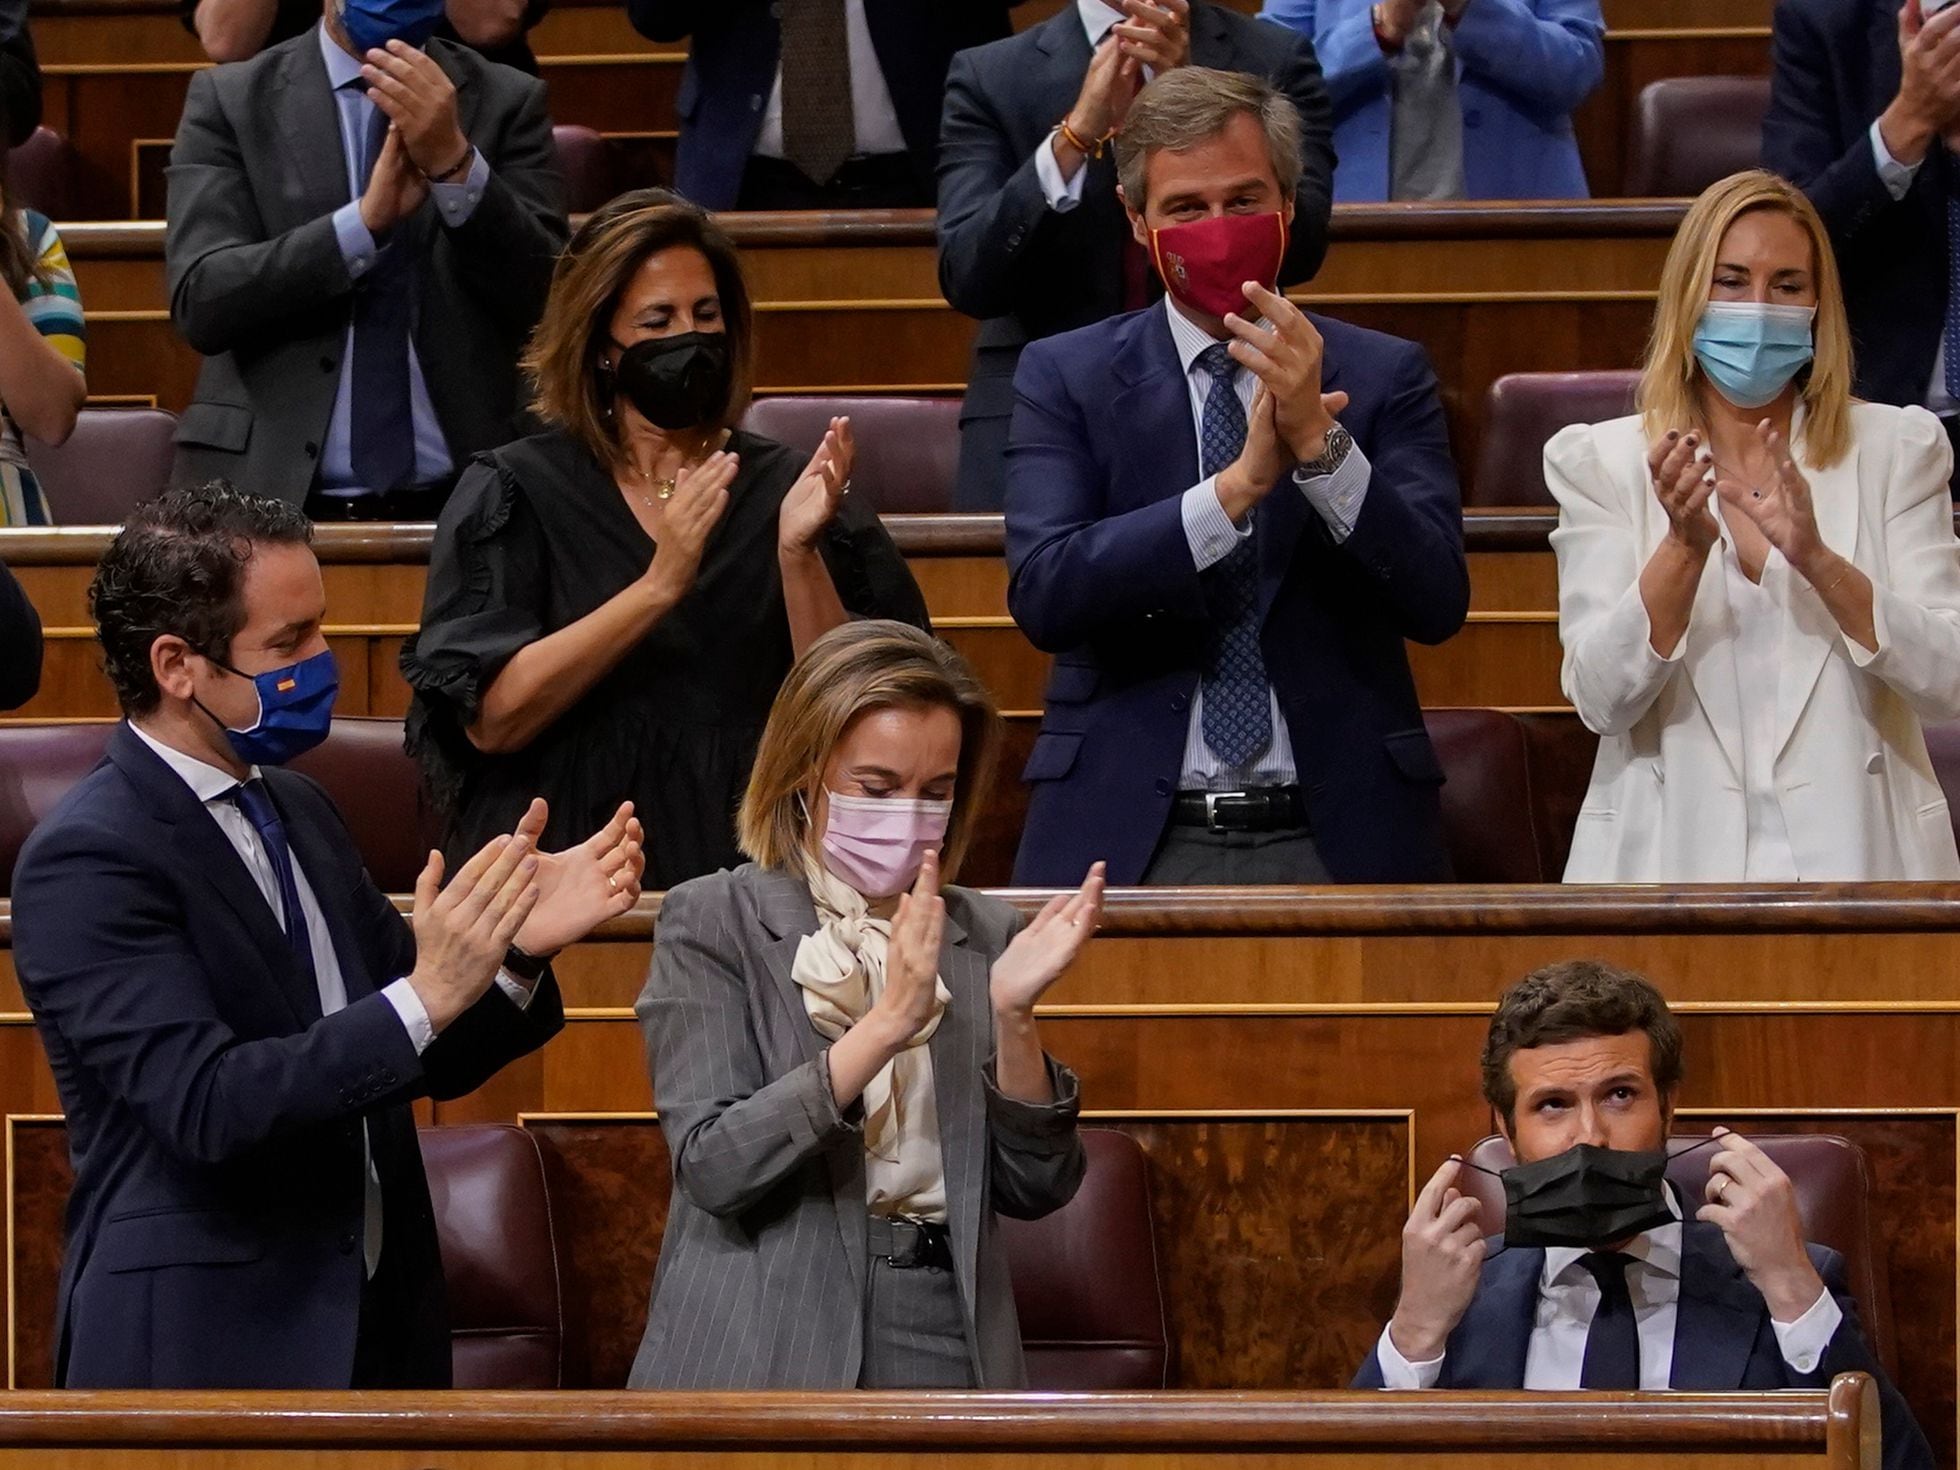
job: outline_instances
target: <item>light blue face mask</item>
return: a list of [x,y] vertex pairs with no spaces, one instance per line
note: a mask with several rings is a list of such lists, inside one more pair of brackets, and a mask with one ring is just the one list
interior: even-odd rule
[[1761,408],[1775,399],[1813,358],[1812,329],[1815,308],[1747,302],[1708,302],[1696,329],[1693,346],[1702,370],[1728,402],[1745,409]]

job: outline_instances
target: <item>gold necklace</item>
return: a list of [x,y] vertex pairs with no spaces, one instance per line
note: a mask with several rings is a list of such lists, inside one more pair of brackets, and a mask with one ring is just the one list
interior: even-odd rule
[[[685,474],[699,468],[708,456],[705,452],[692,460],[685,460],[677,476],[655,479],[650,470],[641,467],[629,458],[629,463],[642,481],[653,491],[659,502],[663,503],[671,499],[677,488],[679,474]],[[656,500],[643,493],[636,492],[643,503],[650,509],[654,508]]]

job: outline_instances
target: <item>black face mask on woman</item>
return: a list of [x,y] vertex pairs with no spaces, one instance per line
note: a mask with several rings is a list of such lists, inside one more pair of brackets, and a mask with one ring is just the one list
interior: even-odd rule
[[621,355],[613,372],[617,388],[649,422],[664,430],[675,431],[695,427],[726,405],[731,379],[732,365],[725,332],[688,332],[639,342],[630,347],[620,347]]
[[[1555,1156],[1502,1170],[1501,1174],[1470,1165],[1502,1179],[1506,1196],[1505,1246],[1596,1248],[1629,1238],[1670,1222],[1674,1217],[1665,1197],[1665,1171],[1673,1156],[1664,1151],[1626,1151],[1581,1143]],[[1717,1141],[1713,1137],[1684,1150],[1683,1154]]]

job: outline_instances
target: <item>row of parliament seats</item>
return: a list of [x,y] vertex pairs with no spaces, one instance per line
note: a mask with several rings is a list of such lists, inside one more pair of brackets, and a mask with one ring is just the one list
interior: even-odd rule
[[[1569,712],[1518,713],[1482,707],[1425,710],[1425,721],[1446,778],[1442,793],[1445,840],[1458,882],[1475,884],[1555,884],[1561,877],[1596,750],[1596,738]],[[403,751],[400,719],[354,717],[336,719],[327,742],[294,762],[294,768],[320,782],[337,803],[376,883],[387,893],[410,893],[439,827],[415,764]],[[98,722],[0,725],[0,897],[9,892],[20,850],[34,828],[101,757],[114,725]],[[1019,830],[1026,795],[1010,778],[984,818],[980,848],[1011,853]],[[1960,813],[1960,723],[1926,731],[1935,769],[1954,813]],[[971,873],[973,881],[990,886],[1008,882],[1004,873]]]
[[[951,511],[959,448],[959,400],[943,397],[785,395],[757,399],[745,420],[749,430],[813,453],[833,415],[850,415],[860,446],[853,487],[884,515]],[[1476,470],[1465,490],[1465,505],[1475,508],[1550,506],[1553,502],[1542,477],[1542,452],[1545,441],[1568,423],[1601,421],[1631,411],[1636,372],[1610,371],[1510,374],[1494,382],[1485,400],[1483,442]],[[29,440],[28,457],[42,483],[55,521],[59,525],[112,525],[166,486],[171,467],[176,416],[154,408],[86,408],[68,442],[58,448]]]
[[[506,1389],[617,1386],[590,1381],[578,1340],[595,1324],[578,1320],[580,1311],[632,1316],[636,1333],[645,1300],[603,1300],[574,1288],[581,1264],[562,1250],[563,1166],[551,1143],[515,1125],[461,1125],[420,1130],[451,1304],[455,1382],[459,1389]],[[1082,1188],[1068,1206],[1040,1221],[1002,1220],[1032,1389],[1046,1392],[1159,1389],[1177,1383],[1152,1216],[1148,1157],[1132,1136],[1112,1128],[1084,1128],[1088,1167]],[[1881,1361],[1891,1368],[1895,1359],[1892,1307],[1871,1228],[1869,1171],[1862,1149],[1835,1135],[1757,1135],[1755,1141],[1791,1176],[1808,1238],[1843,1255],[1847,1282]],[[1699,1198],[1708,1178],[1707,1149],[1683,1154],[1668,1173],[1689,1199]],[[1468,1170],[1464,1190],[1478,1199],[1486,1221],[1502,1220],[1505,1206],[1501,1182]],[[665,1220],[665,1170],[645,1181],[648,1197],[617,1202],[640,1211],[649,1228]],[[1498,1171],[1515,1162],[1503,1138],[1491,1135],[1468,1151],[1468,1162]]]

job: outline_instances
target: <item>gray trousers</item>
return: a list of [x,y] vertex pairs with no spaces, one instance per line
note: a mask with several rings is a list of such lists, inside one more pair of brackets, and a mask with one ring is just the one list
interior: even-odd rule
[[931,1267],[896,1268],[880,1256],[869,1258],[864,1327],[864,1353],[858,1387],[866,1389],[971,1389],[975,1385],[962,1305],[954,1272]]
[[1332,881],[1306,827],[1254,833],[1217,832],[1205,827],[1170,824],[1143,875],[1141,884],[1163,886],[1324,884]]

